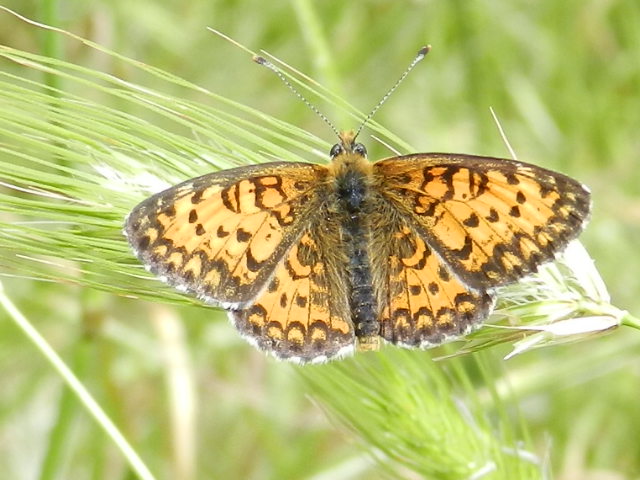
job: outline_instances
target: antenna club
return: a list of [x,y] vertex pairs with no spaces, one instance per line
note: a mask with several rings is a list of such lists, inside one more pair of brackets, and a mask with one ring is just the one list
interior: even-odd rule
[[412,70],[426,55],[430,51],[431,47],[430,45],[426,45],[419,50],[417,55],[409,65],[407,68],[396,82],[382,98],[362,122],[356,132],[354,138],[357,137],[364,127],[374,116],[380,108],[393,93],[409,74]]
[[340,133],[324,114],[323,114],[300,93],[280,70],[273,64],[263,57],[255,55],[251,58],[254,62],[267,68],[274,72],[287,87],[306,105],[315,113],[333,130],[335,134],[339,136]]
[[313,105],[292,85],[284,74],[274,65],[262,56],[257,55],[253,55],[252,60],[258,64],[266,67],[273,71],[290,90],[306,105],[324,121],[336,134],[344,145],[353,143],[364,127],[368,122],[408,75],[411,71],[428,53],[431,49],[431,45],[426,45],[419,50],[417,55],[397,81],[382,98],[363,121],[355,132],[339,132],[324,114],[323,114]]
[[423,46],[418,52],[418,57],[420,57],[420,59],[424,58],[431,50],[431,45],[425,45],[427,46]]

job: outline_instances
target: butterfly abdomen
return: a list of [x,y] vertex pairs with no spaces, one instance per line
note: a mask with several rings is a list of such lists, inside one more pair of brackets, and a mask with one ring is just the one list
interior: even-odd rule
[[336,177],[336,192],[341,220],[342,244],[349,260],[347,266],[348,283],[350,288],[349,300],[356,338],[376,338],[379,334],[378,310],[376,298],[373,291],[371,267],[368,247],[369,243],[369,229],[366,222],[370,211],[370,197],[368,179],[364,173],[353,169],[347,169]]

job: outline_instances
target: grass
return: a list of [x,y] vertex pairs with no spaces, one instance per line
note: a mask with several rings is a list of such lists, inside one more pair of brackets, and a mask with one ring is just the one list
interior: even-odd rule
[[[61,42],[74,53],[71,60],[29,53],[42,30],[2,13],[1,24],[12,25],[21,48],[4,47],[0,104],[0,164],[2,169],[0,259],[6,293],[79,378],[157,478],[492,478],[597,477],[599,471],[629,476],[640,469],[638,455],[627,445],[638,426],[632,365],[637,361],[635,331],[624,328],[608,337],[588,337],[620,323],[636,327],[639,258],[633,248],[636,171],[628,164],[638,146],[632,131],[640,111],[637,61],[636,7],[623,1],[603,11],[574,2],[497,11],[491,2],[434,5],[416,15],[391,2],[361,8],[296,1],[290,13],[277,6],[194,3],[179,15],[169,7],[143,2],[145,15],[137,17],[120,4],[109,4],[115,26],[136,24],[121,37],[138,39],[114,50],[61,34],[45,36],[43,52],[59,51],[47,42]],[[330,142],[315,137],[319,124],[268,72],[253,65],[243,53],[194,28],[191,37],[175,28],[200,24],[212,12],[246,20],[212,25],[249,44],[270,47],[291,65],[302,65],[334,90],[352,92],[349,103],[368,106],[381,96],[425,39],[436,48],[378,115],[372,131],[399,150],[452,150],[503,155],[500,139],[486,109],[492,104],[520,158],[571,173],[592,186],[597,210],[584,240],[605,279],[618,310],[589,258],[577,246],[558,266],[546,268],[540,277],[502,292],[499,314],[464,343],[425,353],[388,350],[330,365],[303,369],[270,361],[244,344],[218,312],[203,308],[147,276],[130,254],[120,232],[123,217],[134,204],[159,187],[214,169],[278,159],[323,161]],[[11,322],[3,322],[0,365],[8,389],[1,399],[2,470],[18,478],[120,477],[144,475],[115,450],[113,436],[104,436],[84,411],[88,403],[61,387],[62,381]],[[363,115],[319,86],[301,78],[306,93],[344,123],[353,124]],[[368,140],[373,157],[386,154],[383,146]],[[380,42],[385,29],[400,25],[402,30]],[[224,97],[201,87],[223,84]],[[204,60],[214,43],[218,65]],[[284,19],[304,30],[304,35],[283,27]],[[581,342],[532,351],[533,347],[556,345],[569,340]],[[510,352],[522,353],[505,364],[500,359]],[[228,98],[251,99],[252,108]],[[350,44],[342,52],[334,39]]]

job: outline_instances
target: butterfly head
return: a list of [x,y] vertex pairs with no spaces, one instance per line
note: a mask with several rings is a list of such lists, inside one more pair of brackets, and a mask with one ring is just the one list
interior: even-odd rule
[[365,146],[361,143],[356,142],[356,133],[352,130],[339,132],[340,143],[335,144],[331,149],[330,154],[331,159],[334,160],[338,157],[344,155],[354,156],[363,158],[367,158],[367,151]]

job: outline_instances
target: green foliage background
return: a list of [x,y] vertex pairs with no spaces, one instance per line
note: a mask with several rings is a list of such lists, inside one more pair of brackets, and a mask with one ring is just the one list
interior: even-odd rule
[[[503,363],[508,344],[460,358],[433,362],[431,358],[456,351],[449,347],[431,352],[399,352],[392,349],[328,366],[299,368],[270,360],[246,345],[220,313],[194,306],[164,288],[155,295],[127,270],[108,272],[109,267],[134,264],[116,227],[142,192],[115,193],[114,184],[95,194],[114,206],[111,217],[97,212],[93,239],[107,243],[113,254],[96,267],[103,277],[75,279],[72,257],[64,282],[32,281],[42,275],[37,266],[27,272],[17,259],[21,245],[2,253],[2,281],[7,294],[70,365],[158,478],[346,479],[383,478],[509,478],[614,479],[640,477],[638,335],[625,327],[606,337],[530,352]],[[376,116],[376,120],[419,150],[508,156],[487,108],[493,107],[520,159],[568,173],[592,187],[595,214],[582,239],[607,284],[615,306],[640,313],[640,162],[640,4],[635,1],[383,1],[353,2],[294,0],[284,2],[199,0],[162,2],[113,0],[109,1],[3,2],[22,15],[61,28],[312,133],[323,141],[291,130],[295,146],[271,120],[268,144],[240,134],[241,160],[258,160],[286,149],[306,155],[312,147],[324,152],[333,139],[329,130],[270,73],[252,63],[248,54],[204,29],[210,25],[255,50],[264,49],[313,78],[366,112],[396,79],[420,46],[429,42],[434,50]],[[0,311],[0,470],[13,478],[135,478],[123,458],[24,335]],[[60,36],[48,37],[40,30],[0,11],[0,44],[74,63],[194,103],[238,114],[236,107]],[[4,60],[1,71],[48,84],[103,107],[96,116],[113,109],[153,123],[141,132],[150,145],[160,144],[161,128],[183,137],[173,159],[153,157],[151,170],[179,180],[199,172],[185,152],[226,151],[189,125],[178,124],[137,103]],[[355,120],[331,102],[312,99],[337,125],[352,128]],[[110,144],[105,141],[87,152],[87,160],[68,164],[76,180]],[[0,139],[0,166],[16,161],[4,149],[13,142],[8,131]],[[363,135],[373,159],[389,154],[385,147]],[[3,199],[21,195],[2,186]],[[236,161],[231,153],[215,163]],[[125,297],[132,292],[153,301]],[[85,286],[93,281],[104,292]],[[89,256],[93,245],[82,245]],[[8,220],[20,221],[19,211]]]

